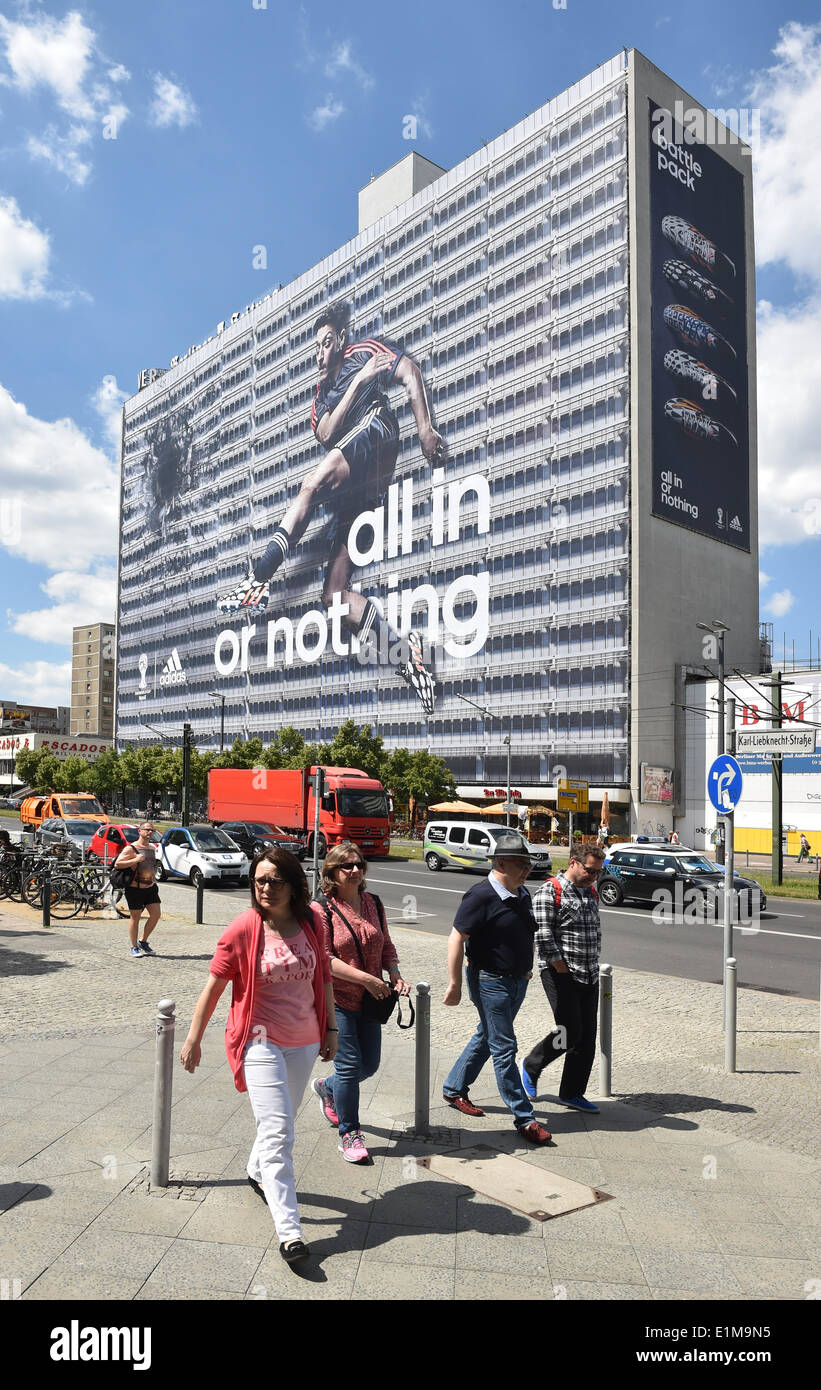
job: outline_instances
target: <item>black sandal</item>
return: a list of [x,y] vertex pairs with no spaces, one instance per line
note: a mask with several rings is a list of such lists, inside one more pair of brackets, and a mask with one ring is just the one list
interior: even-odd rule
[[292,1264],[300,1261],[309,1257],[310,1253],[309,1249],[302,1240],[295,1240],[287,1243],[281,1243],[279,1248],[281,1256],[287,1263]]

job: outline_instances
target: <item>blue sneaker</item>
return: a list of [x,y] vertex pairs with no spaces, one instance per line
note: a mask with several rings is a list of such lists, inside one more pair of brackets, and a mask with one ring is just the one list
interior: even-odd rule
[[577,1096],[570,1098],[558,1098],[560,1104],[586,1113],[599,1114],[600,1112],[599,1108],[589,1101],[583,1096]]
[[150,956],[156,955],[154,951],[147,941],[143,940],[138,941],[138,946],[142,954]]
[[522,1063],[521,1070],[521,1080],[526,1094],[531,1100],[536,1098],[537,1094],[537,1086],[526,1069],[524,1063]]
[[137,945],[130,948],[130,956],[133,958],[142,958],[142,953]]

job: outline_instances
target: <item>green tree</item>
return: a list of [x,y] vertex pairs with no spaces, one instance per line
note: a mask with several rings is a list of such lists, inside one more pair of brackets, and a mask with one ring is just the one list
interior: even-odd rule
[[339,729],[332,743],[328,748],[327,761],[330,765],[358,768],[369,776],[381,780],[386,776],[390,759],[384,747],[381,736],[374,735],[370,725],[359,726],[352,720],[348,720]]
[[452,773],[443,760],[422,749],[410,755],[410,762],[406,775],[406,783],[409,793],[417,802],[421,802],[428,806],[443,800],[453,799],[456,795],[456,784]]
[[37,791],[41,793],[54,789],[58,789],[60,785],[60,763],[54,754],[45,749],[39,750],[41,756],[36,771],[34,782]]
[[223,768],[250,769],[263,765],[263,756],[264,752],[262,741],[257,737],[247,740],[236,737],[231,747],[215,757],[213,766]]
[[59,776],[59,786],[54,789],[67,792],[80,792],[89,790],[89,763],[84,759],[76,755],[72,755],[65,758],[60,765]]
[[122,775],[119,756],[113,749],[107,749],[88,765],[87,789],[97,795],[101,800],[110,805],[113,801],[116,792],[122,790]]
[[40,766],[44,756],[48,756],[47,749],[23,749],[16,755],[15,768],[17,778],[27,786],[36,786]]

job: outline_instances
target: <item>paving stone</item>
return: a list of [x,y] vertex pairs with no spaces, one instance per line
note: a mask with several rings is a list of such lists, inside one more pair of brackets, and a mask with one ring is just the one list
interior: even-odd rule
[[76,1272],[85,1275],[95,1270],[113,1283],[119,1276],[128,1279],[147,1279],[170,1246],[171,1240],[163,1236],[118,1231],[95,1224],[80,1234],[64,1252],[51,1264],[53,1273],[65,1275],[68,1284]]
[[454,1298],[458,1301],[476,1302],[481,1300],[514,1302],[529,1301],[554,1301],[556,1296],[553,1285],[548,1275],[514,1275],[494,1270],[491,1278],[477,1269],[459,1267],[455,1274]]
[[60,1302],[73,1301],[102,1301],[109,1302],[131,1300],[137,1297],[142,1284],[141,1278],[126,1278],[122,1276],[110,1279],[95,1270],[83,1275],[74,1271],[68,1279],[65,1273],[47,1270],[27,1289],[23,1296],[24,1300],[39,1300]]
[[730,1292],[739,1297],[743,1292],[742,1285],[735,1276],[731,1264],[732,1258],[708,1252],[691,1252],[651,1246],[634,1245],[634,1250],[643,1271],[647,1284],[653,1288],[672,1287],[702,1291]]
[[459,1270],[485,1270],[489,1275],[497,1272],[531,1274],[535,1277],[548,1277],[550,1273],[547,1250],[543,1242],[521,1240],[517,1235],[484,1234],[465,1230],[456,1236],[455,1263]]
[[747,1296],[763,1298],[778,1297],[793,1299],[806,1299],[809,1292],[817,1292],[819,1269],[818,1263],[800,1259],[788,1259],[734,1255],[726,1255],[726,1261],[740,1287]]
[[[561,1296],[569,1301],[650,1301],[653,1296],[650,1290],[644,1285],[638,1284],[613,1283],[571,1280],[565,1280],[557,1283],[554,1287],[563,1291]],[[556,1299],[560,1298],[557,1292]]]
[[355,1280],[352,1297],[355,1301],[386,1300],[417,1301],[443,1300],[450,1301],[454,1298],[454,1270],[419,1266],[403,1266],[384,1261],[370,1260],[364,1255]]
[[0,1220],[0,1273],[3,1279],[20,1280],[23,1290],[56,1261],[59,1256],[82,1234],[83,1226],[79,1224],[72,1225],[56,1224],[49,1226],[32,1224],[21,1231],[18,1227],[5,1234],[5,1223],[9,1213]]
[[641,1266],[632,1249],[614,1246],[586,1245],[576,1241],[565,1244],[552,1243],[547,1247],[551,1274],[555,1283],[564,1283],[570,1280],[630,1284],[644,1284],[646,1280]]
[[180,1240],[174,1242],[158,1262],[152,1276],[153,1283],[183,1288],[189,1285],[204,1289],[214,1288],[245,1293],[253,1282],[264,1252],[258,1247],[249,1247],[213,1242]]
[[126,1192],[117,1196],[113,1202],[102,1212],[95,1223],[95,1228],[124,1232],[132,1232],[173,1237],[178,1235],[196,1213],[197,1205],[189,1202],[165,1200],[139,1193]]

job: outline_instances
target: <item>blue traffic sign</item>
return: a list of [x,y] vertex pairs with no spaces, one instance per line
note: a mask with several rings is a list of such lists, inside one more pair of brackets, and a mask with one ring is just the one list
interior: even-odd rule
[[722,815],[731,814],[741,799],[743,782],[742,770],[735,758],[725,753],[718,756],[709,768],[707,779],[707,789],[712,805]]

